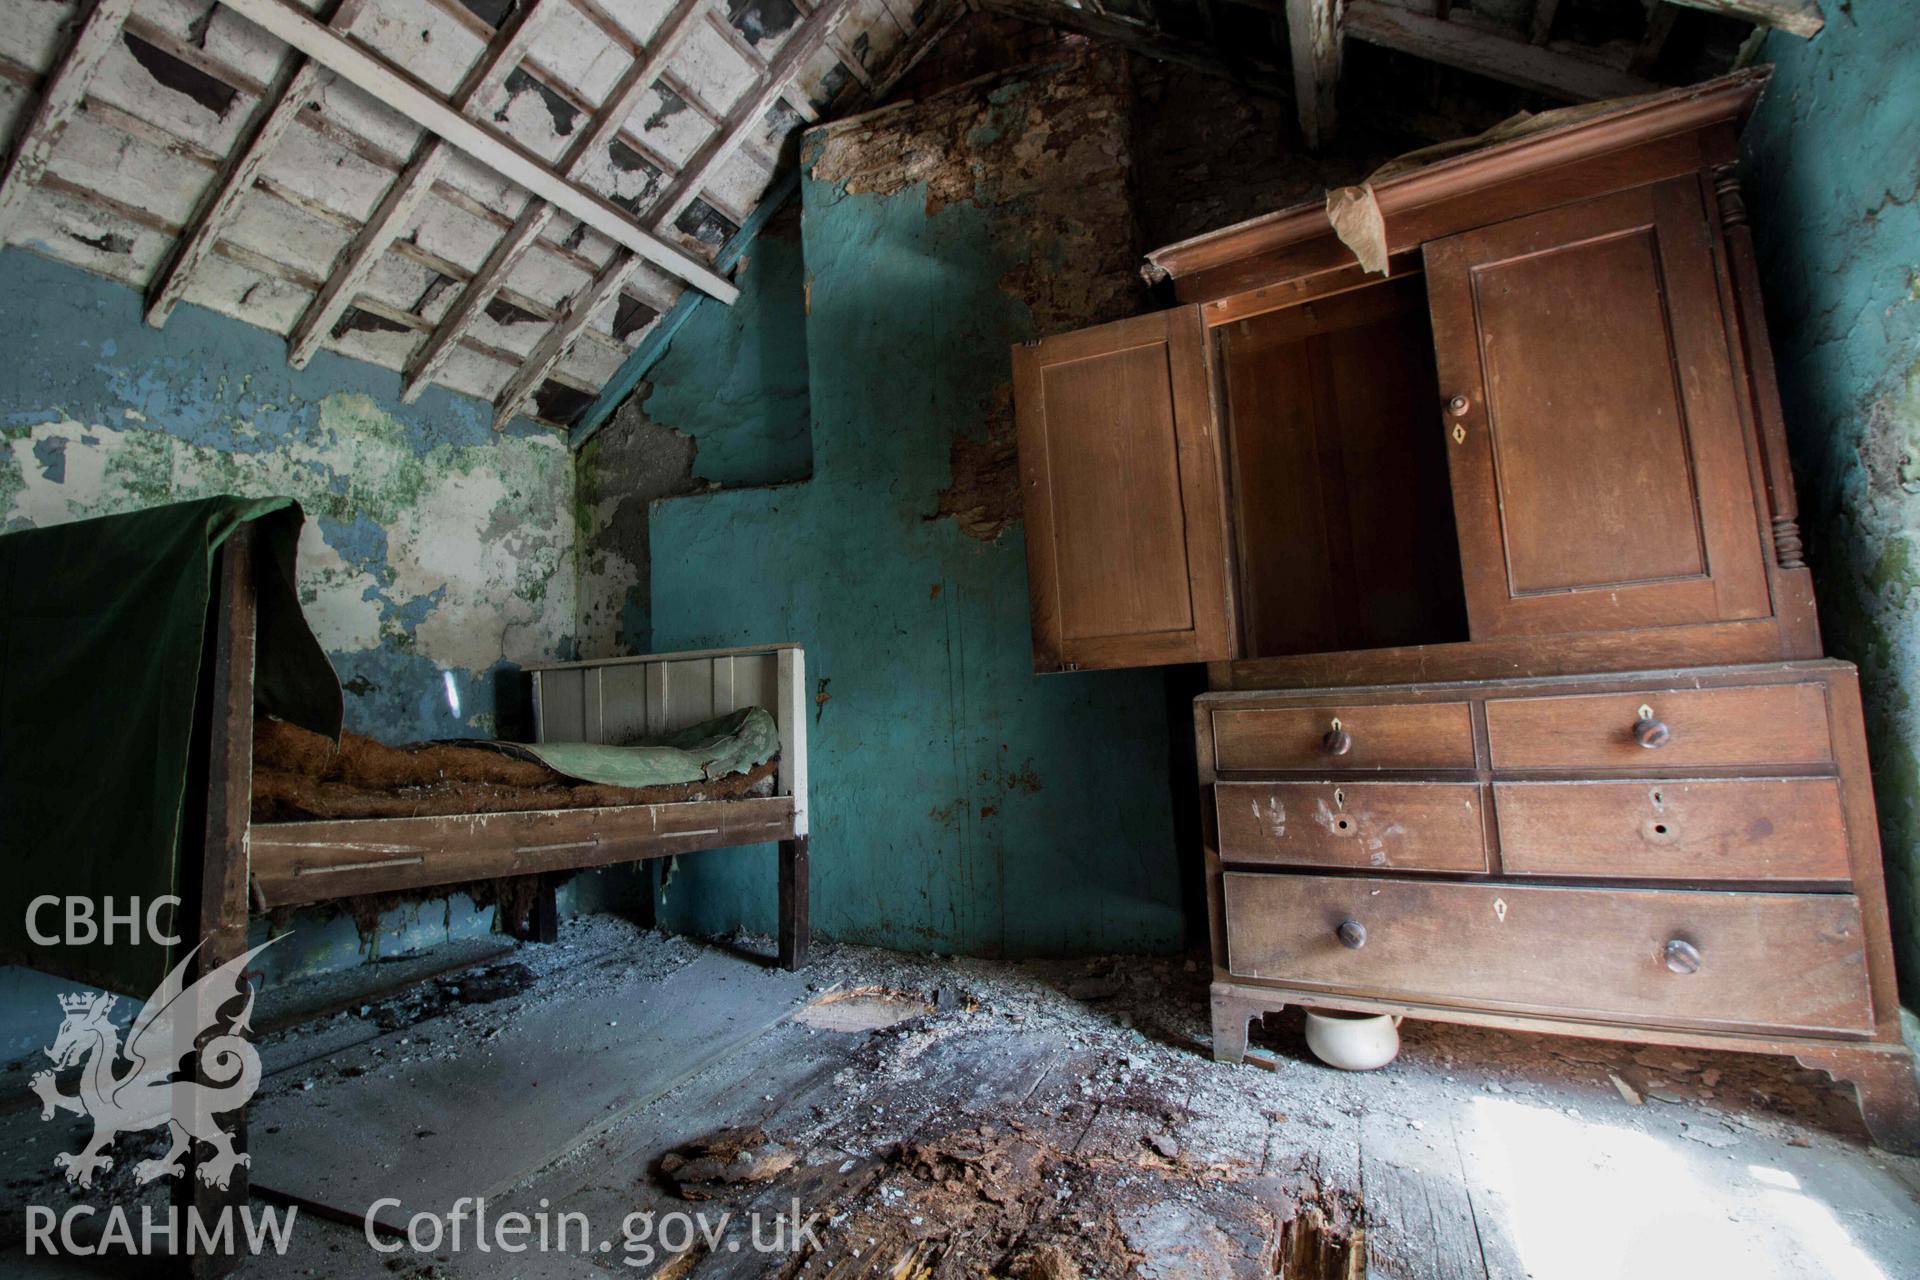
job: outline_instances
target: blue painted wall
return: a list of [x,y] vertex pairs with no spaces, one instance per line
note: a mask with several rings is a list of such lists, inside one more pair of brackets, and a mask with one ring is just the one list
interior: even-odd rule
[[289,368],[278,336],[197,307],[183,305],[162,331],[144,324],[139,294],[125,286],[15,248],[0,252],[0,342],[8,352],[8,376],[0,387],[0,531],[45,525],[219,492],[292,494],[310,517],[300,554],[302,604],[347,687],[347,727],[395,741],[492,733],[504,688],[514,710],[514,664],[571,655],[574,620],[573,463],[558,435],[524,421],[496,436],[487,404],[435,388],[410,407],[399,402],[397,374],[323,351],[305,371]]
[[1905,0],[1854,0],[1826,6],[1826,29],[1810,42],[1775,33],[1766,42],[1774,78],[1745,136],[1744,182],[1760,257],[1811,565],[1815,572],[1827,648],[1861,666],[1885,860],[1905,992],[1920,992],[1920,141],[1920,6]]
[[[992,542],[967,535],[952,519],[934,518],[957,440],[984,448],[1007,404],[1011,344],[1037,333],[1036,305],[1052,330],[1094,321],[1131,283],[1074,276],[1101,254],[1075,254],[1073,238],[1116,240],[1122,268],[1133,256],[1126,219],[1076,226],[1071,209],[1099,208],[1079,186],[1098,176],[1120,193],[1125,143],[1099,67],[900,112],[861,140],[860,163],[887,167],[889,154],[924,158],[928,134],[953,139],[950,154],[927,181],[898,172],[828,173],[848,152],[811,144],[803,193],[813,478],[778,488],[728,490],[654,503],[651,532],[653,645],[664,650],[792,639],[805,645],[818,705],[810,734],[815,926],[836,938],[920,951],[1015,954],[1176,948],[1181,940],[1164,682],[1159,672],[1032,675],[1024,545],[1017,527]],[[767,848],[682,859],[663,909],[676,926],[703,931],[773,928],[774,862]],[[654,372],[650,411],[712,381],[728,348],[679,341]]]
[[731,488],[804,480],[812,466],[807,345],[805,271],[797,218],[786,217],[764,230],[751,246],[736,276],[742,295],[732,307],[701,304],[675,339],[677,347],[705,353],[711,378],[703,383],[680,378],[655,378],[644,391],[643,412],[692,436],[697,447],[692,470],[693,479]]
[[[0,532],[222,492],[293,494],[310,516],[300,550],[302,603],[346,686],[347,727],[392,741],[492,733],[526,701],[516,664],[573,655],[574,591],[573,459],[558,435],[524,422],[496,436],[486,403],[434,389],[410,407],[399,401],[397,374],[323,351],[304,372],[289,368],[280,337],[194,306],[181,306],[163,331],[145,325],[139,294],[125,286],[13,247],[0,253],[0,344],[9,354],[0,389]],[[390,911],[369,943],[345,920],[304,912],[294,924],[298,939],[264,954],[270,976],[340,967],[378,950],[390,954],[492,930],[493,914],[456,895]],[[577,890],[582,903],[619,899],[619,889],[594,883]]]

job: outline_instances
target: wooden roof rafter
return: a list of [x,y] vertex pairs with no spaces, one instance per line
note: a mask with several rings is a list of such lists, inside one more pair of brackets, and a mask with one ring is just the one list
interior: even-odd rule
[[1347,37],[1391,49],[1567,101],[1577,102],[1655,93],[1666,86],[1563,46],[1535,44],[1531,39],[1505,35],[1457,17],[1442,19],[1377,0],[1348,0],[1341,27]]
[[701,290],[730,303],[737,295],[735,287],[694,259],[645,230],[603,196],[570,183],[502,135],[477,124],[403,74],[283,0],[219,0],[226,6],[276,37],[306,53],[416,125],[436,135],[512,183],[565,210],[601,234]]
[[54,146],[66,124],[80,106],[92,79],[118,39],[132,9],[133,0],[93,0],[74,30],[30,117],[16,138],[0,178],[0,242],[4,241],[6,230],[27,194],[46,172]]
[[759,77],[760,90],[728,113],[724,129],[713,133],[689,161],[650,214],[651,224],[656,230],[671,225],[758,128],[761,120],[786,93],[788,84],[812,55],[820,50],[851,7],[851,0],[825,0],[806,17],[773,57]]
[[[467,329],[484,309],[557,213],[550,203],[534,198],[528,204],[424,344],[409,361],[403,374],[402,399],[411,403],[433,381]],[[590,124],[573,143],[562,163],[570,177],[607,143],[658,79],[661,71],[703,20],[712,0],[679,0],[661,29],[651,51],[634,60]],[[504,427],[506,420],[497,418],[495,427]]]
[[[788,94],[790,82],[808,60],[823,47],[852,6],[852,0],[825,0],[798,24],[772,58],[764,64],[759,76],[759,90],[730,111],[723,129],[712,133],[649,212],[649,226],[660,232],[671,225],[739,150],[775,104]],[[615,260],[569,306],[495,402],[494,428],[499,431],[524,408],[552,368],[560,361],[600,307],[616,295],[638,264],[629,254],[616,254]]]
[[[162,328],[189,288],[195,270],[206,260],[238,211],[242,199],[252,189],[269,157],[330,73],[297,51],[288,50],[278,74],[265,92],[235,148],[222,163],[186,231],[177,242],[171,256],[148,292],[144,318],[151,327]],[[333,30],[344,31],[356,18],[364,0],[340,0],[328,21]]]
[[[289,361],[295,368],[304,368],[348,307],[354,304],[369,273],[413,218],[452,158],[452,147],[438,135],[423,138],[413,157],[335,264],[332,274],[289,334]],[[528,0],[496,36],[455,93],[451,105],[465,113],[488,90],[503,81],[517,67],[539,31],[542,16],[551,10],[536,0]]]

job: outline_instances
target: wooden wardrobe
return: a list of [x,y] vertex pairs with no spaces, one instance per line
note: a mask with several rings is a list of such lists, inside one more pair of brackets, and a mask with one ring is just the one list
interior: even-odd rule
[[1014,372],[1037,671],[1207,662],[1211,691],[1194,702],[1212,935],[1215,1055],[1238,1061],[1251,1017],[1294,1003],[1667,1044],[1791,1054],[1854,1084],[1875,1140],[1895,1151],[1920,1148],[1920,1106],[1899,1020],[1877,831],[1854,668],[1822,657],[1745,213],[1734,176],[1736,134],[1765,79],[1751,72],[1642,100],[1375,183],[1390,264],[1386,276],[1362,271],[1318,204],[1263,217],[1148,254],[1180,306],[1014,348]]

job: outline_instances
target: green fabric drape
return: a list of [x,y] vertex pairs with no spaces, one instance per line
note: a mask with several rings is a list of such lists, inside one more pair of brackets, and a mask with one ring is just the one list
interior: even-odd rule
[[538,760],[564,775],[591,783],[632,788],[719,780],[732,774],[746,772],[773,758],[780,749],[778,729],[773,717],[761,707],[746,707],[655,740],[624,746],[561,742],[530,744],[493,743],[497,748]]
[[[102,923],[108,898],[122,914],[136,897],[144,909],[157,896],[176,893],[181,828],[217,549],[237,528],[253,523],[257,590],[256,701],[260,708],[333,738],[341,731],[342,699],[338,679],[302,614],[295,585],[295,555],[304,513],[291,498],[218,497],[0,536],[0,861],[0,957],[141,997],[165,974],[169,949],[142,938],[51,947],[34,944],[27,931],[27,905],[40,895],[91,899],[96,923]],[[42,933],[61,933],[62,911],[48,907],[37,916]]]

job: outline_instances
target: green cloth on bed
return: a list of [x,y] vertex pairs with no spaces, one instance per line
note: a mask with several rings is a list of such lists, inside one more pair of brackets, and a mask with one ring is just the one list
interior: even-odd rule
[[[197,698],[210,643],[209,612],[216,550],[241,526],[253,522],[258,599],[256,701],[262,709],[330,737],[338,737],[343,709],[339,681],[301,612],[295,585],[295,555],[304,513],[291,498],[216,497],[0,536],[0,859],[0,957],[132,995],[146,996],[165,974],[169,949],[145,941],[144,910],[156,896],[176,893],[182,816],[199,808],[186,796]],[[142,943],[117,937],[112,945],[39,947],[26,932],[26,906],[40,895],[88,897],[99,924],[110,896],[119,913],[140,899]],[[42,933],[61,933],[60,911],[48,907],[36,921]]]
[[773,758],[779,751],[779,734],[773,717],[761,707],[746,707],[644,744],[618,746],[584,743],[497,744],[513,752],[530,755],[556,771],[587,782],[629,788],[718,780],[732,774],[745,772]]

